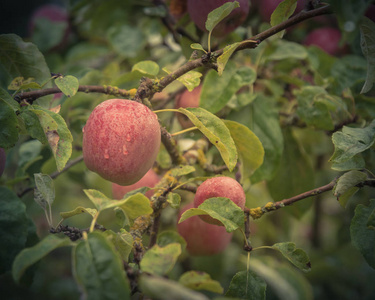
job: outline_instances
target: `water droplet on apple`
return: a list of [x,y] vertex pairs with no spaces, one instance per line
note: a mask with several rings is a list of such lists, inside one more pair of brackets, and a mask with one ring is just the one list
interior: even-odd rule
[[104,157],[105,159],[109,159],[109,156],[108,149],[105,149],[104,153]]
[[82,128],[82,133],[86,132],[85,131],[85,127]]
[[123,145],[123,154],[125,155],[129,154],[128,153],[126,146],[127,145]]
[[126,139],[129,143],[131,141],[131,137],[129,133],[128,133],[126,137]]

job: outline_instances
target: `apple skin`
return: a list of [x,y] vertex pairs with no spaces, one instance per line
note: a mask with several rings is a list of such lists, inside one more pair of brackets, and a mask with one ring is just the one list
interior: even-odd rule
[[187,0],[171,0],[169,5],[169,9],[170,13],[175,19],[177,21],[178,21],[184,16],[187,11]]
[[[197,216],[194,216],[178,224],[177,225],[177,230],[180,235],[184,238],[187,244],[187,250],[191,256],[207,256],[217,254],[225,250],[231,241],[233,234],[226,232],[225,227],[210,224],[203,221]],[[194,207],[193,203],[189,203],[181,208],[178,217],[178,221],[184,211]]]
[[[244,191],[242,187],[235,179],[228,177],[222,176],[224,177],[215,177],[208,179],[201,184],[197,189],[194,199],[194,207],[196,208],[200,205],[207,199],[217,197],[223,197],[228,198],[232,201],[243,210],[245,206],[246,198]],[[221,222],[207,215],[201,215],[200,218],[204,221],[208,223],[218,225],[222,225]]]
[[[187,5],[187,9],[191,19],[196,25],[199,28],[203,31],[207,31],[205,27],[205,23],[207,19],[208,14],[213,10],[221,6],[227,2],[234,2],[235,0],[204,0],[206,1],[198,0],[188,0]],[[248,14],[250,5],[249,0],[238,0],[240,7],[233,10],[229,16],[228,16],[217,25],[213,31],[213,35],[218,36],[224,36],[235,30],[239,26],[245,21]]]
[[303,42],[303,44],[307,46],[314,45],[320,48],[326,52],[331,55],[336,55],[340,53],[343,49],[339,45],[341,38],[341,33],[338,29],[330,27],[322,27],[312,31],[308,34]]
[[0,175],[1,177],[5,169],[6,159],[6,154],[4,149],[2,148],[0,148]]
[[[146,187],[153,188],[160,180],[159,176],[151,169],[140,179],[140,180],[135,183],[131,185],[126,186],[122,186],[115,183],[112,183],[112,193],[113,199],[117,199],[118,200],[122,199],[125,194],[129,192],[137,189],[142,187]],[[149,199],[154,194],[154,190],[150,190],[145,193],[145,194]]]
[[96,172],[105,179],[121,185],[130,185],[140,180],[148,171],[153,165],[159,150],[161,138],[159,123],[156,115],[148,108],[144,105],[135,101],[120,99],[111,99],[103,102],[96,107],[91,113],[83,130],[83,141],[82,148],[84,161],[89,170]]
[[[283,0],[256,0],[260,16],[261,16],[262,20],[266,22],[270,22],[271,16],[274,11],[276,8]],[[304,8],[306,0],[298,0],[297,2],[297,6],[295,11],[294,14],[301,11]]]
[[[179,96],[176,102],[176,108],[180,108],[180,107],[184,108],[193,107],[199,107],[200,97],[202,89],[202,86],[198,86],[190,92],[190,91],[186,90]],[[190,121],[188,117],[183,114],[179,113],[176,113],[177,117],[178,120],[182,128],[186,129],[187,128],[194,126],[194,124]]]

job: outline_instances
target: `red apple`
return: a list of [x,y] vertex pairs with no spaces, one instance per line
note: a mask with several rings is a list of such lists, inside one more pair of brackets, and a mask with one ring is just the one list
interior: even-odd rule
[[0,148],[0,176],[2,175],[5,169],[6,159],[6,154],[4,149],[2,148]]
[[120,185],[129,185],[133,184],[141,179],[153,165],[159,150],[161,138],[159,123],[156,115],[148,108],[144,105],[135,101],[119,99],[111,99],[103,102],[96,107],[91,114],[83,130],[83,142],[82,146],[84,161],[87,167],[104,178]]
[[[226,232],[225,227],[209,224],[203,221],[198,217],[198,216],[194,216],[182,222],[177,225],[177,229],[180,235],[184,238],[187,243],[187,249],[190,254],[194,256],[204,256],[213,255],[224,251],[230,242],[232,237],[232,233]],[[182,207],[179,213],[178,218],[179,220],[182,214],[182,213],[191,208],[193,208],[193,203],[190,203]]]
[[238,1],[240,6],[232,11],[230,15],[220,22],[215,28],[213,34],[217,36],[222,36],[228,34],[233,31],[244,22],[249,12],[249,0],[204,0],[206,1],[198,0],[188,0],[187,5],[188,12],[192,20],[202,31],[206,31],[205,25],[207,18],[208,14],[215,9],[221,6],[227,2],[231,2]]
[[341,39],[341,33],[338,29],[330,27],[323,27],[314,30],[310,32],[304,40],[303,44],[307,46],[314,45],[320,48],[326,52],[331,55],[336,55],[340,53],[343,49],[339,44]]
[[[176,102],[176,108],[180,108],[180,107],[184,108],[191,107],[199,107],[200,98],[202,87],[198,86],[190,92],[186,90],[179,96]],[[180,124],[183,128],[188,128],[194,126],[192,122],[184,115],[180,113],[177,113],[177,118]]]
[[[266,22],[270,22],[271,16],[274,11],[277,7],[283,0],[256,0],[260,16],[262,17],[262,20]],[[296,13],[300,11],[304,8],[306,0],[298,0],[297,2],[297,6],[295,12]]]
[[[245,206],[246,198],[244,191],[242,187],[235,179],[228,177],[222,177],[215,177],[208,179],[201,184],[198,188],[195,195],[194,200],[194,207],[196,208],[200,205],[206,200],[210,198],[219,197],[223,197],[228,198],[243,210]],[[221,222],[207,215],[203,215],[199,217],[205,221],[211,224],[222,225]]]
[[[142,187],[146,187],[153,188],[160,180],[159,176],[151,169],[140,179],[140,180],[135,183],[131,185],[125,186],[119,185],[115,183],[112,183],[112,194],[114,199],[118,199],[118,200],[122,199],[125,194],[129,192]],[[149,199],[154,194],[154,190],[150,190],[145,193],[145,194]]]

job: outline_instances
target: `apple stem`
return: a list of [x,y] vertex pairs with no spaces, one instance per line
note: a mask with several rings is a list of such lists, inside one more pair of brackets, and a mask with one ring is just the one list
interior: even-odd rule
[[193,127],[192,127],[179,131],[175,133],[171,134],[171,136],[175,136],[191,131],[198,129],[199,128],[195,126]]

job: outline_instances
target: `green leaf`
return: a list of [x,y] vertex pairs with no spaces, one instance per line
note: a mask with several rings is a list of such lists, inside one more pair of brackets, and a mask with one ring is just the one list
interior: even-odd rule
[[154,275],[158,275],[162,276],[168,274],[172,269],[177,261],[177,260],[181,253],[181,245],[178,243],[172,243],[160,248],[158,245],[155,245],[145,253],[140,263],[141,270]]
[[332,136],[332,141],[335,146],[335,150],[330,160],[334,164],[338,164],[346,162],[353,159],[356,155],[370,148],[374,144],[375,138],[375,121],[371,121],[373,122],[366,127],[362,128],[353,128],[345,126],[343,127],[342,132],[335,132]]
[[245,125],[251,129],[259,139],[263,146],[265,152],[263,164],[257,169],[251,178],[251,182],[254,183],[264,180],[269,180],[273,178],[280,166],[284,145],[284,140],[280,125],[278,112],[275,106],[275,102],[271,99],[260,96],[255,99],[250,108],[243,110],[229,119],[236,120],[244,117],[246,121]]
[[0,104],[3,100],[5,102],[15,111],[19,110],[20,106],[20,104],[11,97],[7,91],[0,87]]
[[278,40],[276,44],[276,46],[274,50],[270,55],[266,56],[267,61],[271,61],[275,60],[278,61],[287,59],[302,60],[307,58],[308,54],[307,50],[306,49],[303,45],[293,42],[282,40]]
[[189,209],[182,214],[179,223],[183,222],[190,217],[198,215],[208,215],[215,219],[219,220],[225,227],[227,232],[231,232],[244,225],[244,215],[243,210],[233,203],[230,199],[221,197],[206,199],[198,208],[193,208]]
[[181,245],[181,249],[183,250],[186,249],[186,242],[184,238],[177,232],[175,231],[167,230],[162,232],[158,235],[156,243],[161,247],[163,247],[169,244],[174,243],[178,243]]
[[352,170],[342,175],[338,180],[333,190],[335,198],[336,196],[341,204],[345,209],[346,205],[346,204],[349,199],[359,188],[356,187],[356,185],[366,180],[367,180],[368,176],[363,172],[355,170]]
[[250,270],[246,271],[237,272],[232,279],[228,290],[225,295],[228,297],[234,297],[242,299],[248,299],[261,300],[266,298],[266,291],[267,285],[265,281],[255,273]]
[[[301,299],[308,300],[313,300],[313,293],[311,285],[304,275],[302,276],[301,272],[287,263],[281,262],[273,257],[263,257],[259,258],[252,255],[250,262],[250,267],[253,271],[264,279],[267,283],[269,289],[272,289],[273,295],[274,293],[279,300],[297,300]],[[246,264],[245,259],[245,255],[242,263]]]
[[223,54],[222,54],[217,58],[218,70],[218,74],[220,77],[223,73],[225,67],[229,59],[234,52],[241,43],[242,42],[238,42],[227,46],[223,49]]
[[77,78],[73,76],[69,75],[68,76],[60,77],[56,78],[54,82],[55,82],[56,86],[60,89],[62,93],[68,97],[72,97],[73,96],[77,93],[79,86],[79,82]]
[[191,173],[195,171],[195,168],[193,166],[187,165],[181,165],[179,166],[174,168],[170,170],[170,172],[171,176],[175,177],[179,177],[190,174]]
[[272,246],[273,249],[280,251],[285,258],[286,258],[297,267],[301,270],[305,272],[309,272],[311,269],[311,263],[309,258],[305,251],[301,249],[296,247],[295,243],[289,242],[285,242],[283,243],[277,243]]
[[342,103],[336,98],[329,95],[324,88],[316,86],[307,86],[296,92],[297,99],[298,105],[297,113],[303,121],[305,121],[308,126],[313,126],[314,128],[328,130],[333,130],[334,126],[330,112],[331,111],[338,110],[342,108]]
[[58,171],[60,171],[64,168],[72,153],[72,145],[73,137],[64,120],[59,114],[53,112],[42,108],[42,107],[33,105],[26,110],[21,115],[25,122],[26,127],[32,137],[36,138],[44,144],[48,143],[55,158]]
[[55,235],[49,235],[46,237],[33,247],[25,249],[20,252],[15,259],[13,263],[12,270],[12,274],[15,281],[19,282],[22,276],[26,270],[28,268],[57,248],[68,246],[73,246],[74,244],[68,237],[60,238]]
[[200,77],[202,77],[202,73],[192,70],[177,78],[177,80],[181,82],[190,92],[195,88],[199,86],[200,82]]
[[201,44],[197,43],[194,43],[190,45],[191,48],[195,50],[200,50],[206,53],[207,53],[206,51]]
[[130,292],[129,283],[126,277],[123,267],[123,263],[111,244],[102,233],[96,232],[88,233],[88,238],[79,243],[73,250],[73,266],[75,279],[80,286],[84,299],[130,299]]
[[370,215],[368,219],[367,224],[366,224],[369,229],[375,230],[375,210],[373,210]]
[[178,281],[178,282],[184,286],[194,290],[205,290],[216,293],[222,294],[224,291],[223,287],[221,285],[218,281],[211,279],[210,275],[204,272],[199,271],[188,271],[181,275],[181,276]]
[[23,77],[17,77],[12,80],[8,87],[8,90],[16,90],[14,91],[29,89],[41,89],[42,87],[41,85],[34,81],[34,78],[29,78],[25,80]]
[[142,61],[135,64],[132,68],[132,72],[134,72],[136,71],[140,73],[144,76],[153,78],[157,76],[159,72],[160,69],[158,64],[156,62],[148,60],[144,61]]
[[[2,88],[6,88],[13,79],[17,77],[30,78],[34,78],[36,82],[44,82],[50,78],[50,71],[42,54],[34,44],[28,42],[24,42],[20,37],[14,34],[2,34],[0,37],[0,73],[4,76],[5,83]],[[51,84],[48,84],[44,87],[51,87]],[[42,99],[38,99],[37,102],[41,103]],[[48,97],[42,97],[44,98],[49,99]]]
[[111,26],[108,31],[107,35],[109,41],[116,52],[122,56],[130,58],[136,57],[143,48],[146,39],[144,38],[143,33],[139,28],[126,25],[120,26]]
[[92,189],[88,190],[83,190],[87,196],[95,206],[98,211],[100,212],[110,208],[120,207],[124,212],[129,219],[133,220],[139,216],[149,214],[153,212],[152,208],[150,206],[150,200],[144,195],[140,193],[135,194],[121,200],[114,200],[110,199],[100,192]]
[[229,62],[226,67],[226,71],[221,77],[216,71],[212,70],[209,71],[206,76],[202,86],[202,90],[200,100],[200,107],[205,109],[212,113],[217,113],[228,104],[228,103],[241,87],[253,84],[257,76],[256,71],[252,68],[244,66],[237,68],[232,65]]
[[60,212],[60,216],[64,219],[66,219],[83,213],[87,213],[91,215],[93,217],[97,214],[97,210],[96,209],[81,207],[83,206],[78,206],[73,210],[66,212]]
[[45,174],[39,173],[35,173],[34,176],[36,187],[38,191],[41,195],[44,203],[38,203],[41,207],[45,209],[46,205],[45,203],[46,203],[50,206],[51,206],[55,198],[55,190],[53,180],[50,176]]
[[[269,191],[273,199],[276,201],[289,198],[314,188],[314,170],[309,157],[304,150],[299,142],[295,137],[290,129],[285,129],[283,133],[285,146],[284,151],[278,171],[276,173],[274,178],[268,182]],[[300,201],[284,209],[297,217],[301,217],[311,206],[312,202],[308,201]]]
[[169,299],[180,300],[209,300],[209,298],[202,294],[191,290],[187,288],[175,281],[160,277],[150,276],[144,274],[140,276],[139,284],[141,291],[152,299],[159,300],[164,300],[167,294]]
[[205,25],[206,28],[209,32],[213,30],[216,25],[231,13],[235,8],[239,7],[239,3],[236,1],[232,2],[229,2],[225,3],[221,6],[212,11],[208,14],[207,19]]
[[176,209],[180,207],[181,197],[179,194],[175,193],[169,193],[167,197],[167,201],[170,205],[171,207]]
[[365,57],[367,61],[367,75],[365,83],[362,88],[361,93],[366,93],[370,91],[375,81],[375,26],[374,22],[367,18],[363,18],[362,24],[360,26],[361,42],[361,46],[362,52]]
[[223,121],[214,115],[202,108],[179,108],[178,111],[186,115],[192,122],[209,140],[219,151],[224,162],[230,171],[232,171],[236,165],[237,161],[237,151],[233,140],[228,129],[225,125]]
[[238,153],[241,164],[241,173],[243,178],[248,178],[262,165],[264,157],[264,150],[262,144],[256,135],[247,127],[239,123],[233,121],[225,120],[224,122],[230,131],[232,137],[234,141],[237,148]]
[[[270,23],[272,27],[277,25],[288,19],[294,12],[297,6],[297,0],[285,0],[281,2],[280,3],[272,13]],[[285,30],[284,30],[274,35],[280,38],[282,38],[285,32]]]
[[355,214],[351,222],[350,231],[351,239],[353,244],[362,254],[367,262],[371,267],[375,269],[375,231],[368,227],[367,224],[370,216],[372,216],[375,209],[375,201],[373,198],[370,202],[369,206],[365,206],[361,204],[357,205],[355,210]]
[[130,233],[123,229],[120,230],[122,231],[117,233],[111,230],[106,230],[103,234],[111,238],[111,241],[120,255],[123,260],[127,262],[129,258],[129,256],[133,249],[133,243],[134,241],[132,236]]
[[12,106],[8,104],[8,102],[0,98],[0,148],[9,148],[13,147],[18,140],[19,133],[18,130],[19,125],[18,124],[17,116]]
[[1,241],[0,254],[0,275],[10,270],[14,259],[19,252],[26,247],[32,245],[35,239],[37,240],[35,225],[28,216],[26,212],[26,206],[14,192],[4,186],[0,186],[0,237]]

